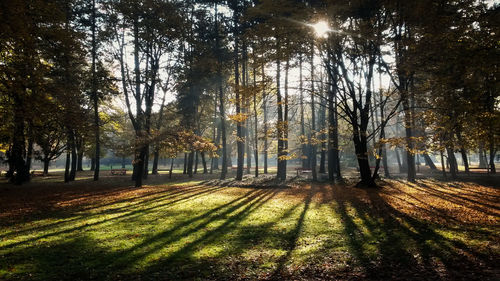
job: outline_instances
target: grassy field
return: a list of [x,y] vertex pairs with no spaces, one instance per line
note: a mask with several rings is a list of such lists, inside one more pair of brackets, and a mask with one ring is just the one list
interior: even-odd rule
[[499,233],[500,191],[493,180],[491,184],[484,184],[420,180],[415,184],[394,180],[382,182],[380,189],[360,189],[347,185],[310,184],[304,181],[295,182],[286,187],[263,188],[233,187],[228,183],[218,185],[201,174],[190,180],[177,173],[171,181],[165,175],[150,176],[145,187],[139,189],[133,188],[128,176],[105,176],[97,183],[91,182],[91,174],[85,171],[78,180],[69,184],[62,183],[60,177],[35,177],[31,183],[18,187],[0,181],[0,280],[255,280],[330,280],[334,279],[347,280],[495,280],[499,273],[500,241]]

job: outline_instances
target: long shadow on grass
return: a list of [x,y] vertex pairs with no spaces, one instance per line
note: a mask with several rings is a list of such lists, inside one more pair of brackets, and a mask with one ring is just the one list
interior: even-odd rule
[[[62,230],[56,230],[53,232],[38,236],[13,243],[0,247],[0,250],[8,249],[26,243],[30,243],[42,239],[58,235],[74,232],[87,228],[107,223],[144,216],[146,213],[151,212],[157,209],[178,203],[190,199],[202,196],[220,189],[219,187],[213,187],[204,189],[198,192],[190,193],[174,200],[148,207],[139,206],[138,209],[129,211],[125,213],[114,217],[110,219],[106,219],[91,223],[85,223],[78,226],[72,226],[69,228]],[[68,221],[64,221],[71,225],[80,220],[87,220],[91,218],[95,218],[104,214],[102,213],[98,213],[93,215],[87,216],[83,215],[77,219]],[[154,201],[164,201],[165,197],[163,200],[158,199]],[[31,231],[39,231],[39,229],[35,229]],[[60,224],[55,226],[60,227]]]
[[21,250],[18,252],[5,255],[0,261],[0,280],[38,280],[42,281],[49,280],[122,280],[115,272],[110,271],[108,266],[113,257],[113,253],[104,248],[99,248],[97,243],[93,239],[83,234],[70,239],[62,239],[48,245],[41,245],[34,247]]
[[[472,199],[461,195],[462,194],[451,194],[435,188],[435,187],[429,185],[422,181],[420,181],[417,183],[410,183],[402,181],[397,181],[403,184],[411,185],[411,187],[418,190],[422,192],[441,199],[447,201],[460,205],[466,205],[467,207],[486,214],[498,216],[500,211],[499,207],[484,201],[485,194],[482,198],[475,197],[479,199],[477,200]],[[451,184],[439,186],[442,188],[445,188],[451,185]],[[491,210],[497,211],[493,213]],[[480,198],[483,201],[479,201]]]
[[[195,246],[202,243],[206,243],[216,235],[220,235],[229,230],[232,225],[241,220],[274,196],[274,192],[261,190],[260,191],[252,190],[242,196],[232,200],[229,202],[208,211],[201,215],[179,223],[167,230],[159,233],[130,248],[120,253],[119,257],[116,261],[116,266],[126,265],[139,260],[158,251],[164,247],[173,243],[202,231],[206,231],[201,237],[196,239],[168,256],[164,262],[168,262],[178,258],[188,256]],[[203,229],[211,223],[223,219],[223,223],[212,230]],[[226,215],[230,217],[225,219]]]
[[[118,213],[132,209],[134,207],[165,200],[169,200],[183,196],[192,195],[199,191],[203,191],[194,195],[200,195],[206,192],[216,191],[216,188],[208,188],[205,186],[196,186],[191,188],[171,188],[164,190],[124,199],[95,205],[90,204],[79,207],[70,207],[60,210],[46,213],[42,216],[35,217],[28,220],[22,220],[23,224],[33,221],[42,219],[53,218],[63,219],[68,217],[71,219],[64,220],[35,227],[25,228],[21,230],[14,231],[2,234],[0,238],[7,238],[14,235],[20,235],[28,232],[41,231],[68,223],[72,223],[83,219],[87,220],[104,214],[111,214]],[[101,208],[106,208],[105,210],[101,212],[77,214],[83,212],[96,210]],[[105,207],[130,202],[132,202],[124,206],[113,208]]]
[[310,205],[313,195],[313,186],[309,190],[307,197],[304,204],[304,207],[300,215],[294,228],[289,232],[288,237],[287,244],[285,248],[286,250],[286,254],[279,258],[277,262],[277,266],[274,272],[271,277],[271,279],[275,279],[277,280],[281,279],[281,275],[285,274],[284,272],[286,263],[289,261],[293,251],[295,250],[301,232],[303,228],[304,224],[305,217]]
[[[334,190],[333,197],[336,203],[335,211],[341,218],[350,251],[364,272],[364,278],[377,280],[392,279],[409,280],[432,279],[474,280],[486,280],[493,277],[484,265],[488,263],[488,255],[475,252],[463,243],[457,240],[444,237],[438,230],[447,230],[443,226],[435,225],[409,216],[394,208],[381,197],[378,190],[365,190],[367,197],[361,198],[356,195],[345,195],[346,191]],[[493,266],[490,261],[488,266]]]

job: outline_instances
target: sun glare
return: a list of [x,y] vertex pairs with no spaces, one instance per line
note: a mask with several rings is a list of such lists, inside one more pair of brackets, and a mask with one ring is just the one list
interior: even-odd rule
[[324,21],[320,21],[313,25],[312,25],[317,37],[322,38],[326,38],[328,34],[331,30],[328,24]]

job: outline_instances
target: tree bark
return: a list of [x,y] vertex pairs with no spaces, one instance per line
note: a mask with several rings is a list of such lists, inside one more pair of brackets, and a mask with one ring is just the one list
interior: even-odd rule
[[[263,101],[262,105],[263,111],[263,119],[264,139],[264,165],[264,174],[268,174],[268,134],[267,113],[267,96],[265,86],[263,86],[263,90],[262,97]],[[263,61],[261,64],[262,78],[262,83],[265,83],[265,69]]]
[[43,169],[43,175],[46,176],[48,175],[49,166],[50,164],[50,160],[46,158],[44,158],[43,161],[44,166]]
[[208,173],[207,164],[205,156],[205,154],[206,153],[202,152],[199,154],[201,155],[203,170],[203,174],[207,174]]
[[311,59],[310,63],[311,67],[311,104],[311,137],[309,138],[309,142],[311,146],[311,163],[312,177],[313,181],[317,181],[316,160],[316,144],[313,143],[312,138],[316,133],[315,99],[314,75],[314,45],[312,42],[311,47]]
[[[255,177],[259,177],[258,151],[258,121],[257,100],[257,92],[253,92],[253,99],[254,119],[254,151],[255,171]],[[257,68],[254,65],[253,72],[253,84],[255,90],[257,88],[256,75]]]
[[283,102],[280,89],[281,85],[280,81],[281,77],[281,57],[280,59],[281,51],[280,53],[281,46],[280,39],[278,36],[276,39],[276,49],[277,53],[276,66],[276,89],[278,118],[277,125],[277,144],[278,142],[277,151],[277,179],[282,180],[286,180],[286,155],[284,139],[284,123]]
[[159,152],[158,147],[155,147],[153,162],[152,173],[150,174],[155,175],[159,174],[158,173],[159,156]]
[[426,153],[424,153],[423,156],[426,164],[431,170],[435,170],[437,169],[430,156]]
[[99,179],[100,165],[100,128],[99,105],[99,97],[97,91],[96,63],[97,54],[96,33],[96,7],[95,0],[92,0],[92,6],[91,27],[92,37],[91,41],[92,49],[91,55],[92,59],[91,70],[92,68],[92,95],[94,111],[94,123],[95,145],[95,151],[94,162],[95,160],[94,169],[94,181],[97,181]]
[[216,48],[218,61],[217,68],[217,84],[219,96],[219,103],[220,127],[220,131],[222,142],[222,165],[221,170],[220,179],[225,179],[227,174],[227,168],[228,164],[227,157],[227,150],[226,125],[225,114],[224,99],[224,95],[222,77],[222,64],[221,57],[222,57],[220,45],[220,40],[218,20],[217,4],[215,4],[215,24],[217,33],[216,36]]

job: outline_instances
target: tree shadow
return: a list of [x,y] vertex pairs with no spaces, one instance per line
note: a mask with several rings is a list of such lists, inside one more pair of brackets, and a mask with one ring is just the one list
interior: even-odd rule
[[340,216],[343,225],[349,248],[358,265],[363,273],[363,278],[377,280],[420,280],[424,279],[451,280],[487,280],[493,276],[490,270],[495,267],[489,254],[477,252],[471,249],[457,238],[445,236],[442,232],[449,230],[448,228],[415,218],[394,208],[380,195],[381,191],[373,189],[367,190],[358,190],[348,195],[334,189],[333,196],[335,203],[334,211]]
[[[201,196],[217,191],[220,187],[211,187],[202,189],[186,190],[171,197],[161,196],[158,198],[144,200],[135,204],[124,206],[112,211],[107,210],[89,215],[85,213],[74,218],[60,222],[53,223],[45,226],[30,228],[19,231],[10,232],[2,235],[2,239],[26,233],[44,231],[52,228],[56,231],[52,232],[2,246],[0,250],[3,250],[11,248],[27,243],[32,243],[42,239],[44,239],[63,234],[71,233],[77,231],[81,231],[88,228],[104,224],[104,223],[115,222],[122,220],[126,220],[139,217],[158,209],[181,202],[194,199]],[[120,214],[116,216],[95,222],[82,224],[81,221],[97,218],[103,215],[109,215],[112,214]],[[162,202],[168,199],[172,200],[160,204],[156,204],[145,208],[144,203]],[[56,230],[59,228],[65,224],[69,226],[69,227],[63,230]],[[75,224],[80,222],[80,226],[72,226]],[[61,213],[56,213],[55,216],[56,216]]]

